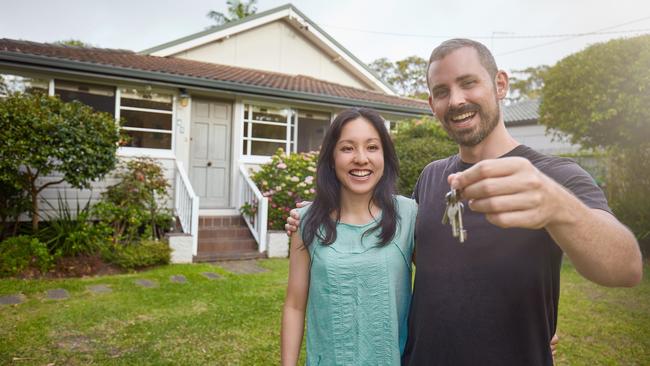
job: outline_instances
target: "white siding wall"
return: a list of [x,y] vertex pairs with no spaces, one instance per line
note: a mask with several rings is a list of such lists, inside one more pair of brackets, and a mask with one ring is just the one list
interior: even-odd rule
[[373,89],[348,72],[335,61],[284,21],[276,21],[257,28],[190,50],[172,56],[193,60],[296,75],[301,74],[336,83],[364,89]]
[[569,142],[565,141],[561,141],[556,138],[553,141],[554,138],[552,134],[546,135],[545,126],[541,125],[527,125],[523,126],[510,126],[506,128],[517,141],[534,149],[540,152],[548,154],[555,154],[572,153],[579,150],[579,146],[573,145]]
[[[78,202],[81,209],[90,198],[91,205],[97,203],[101,198],[101,193],[105,191],[108,187],[117,183],[118,179],[113,174],[109,174],[102,180],[97,182],[93,182],[91,188],[82,190],[74,188],[66,183],[62,183],[50,186],[43,190],[39,196],[40,200],[39,205],[39,211],[43,220],[47,220],[48,217],[57,217],[58,199],[59,195],[67,201],[69,207],[75,212]],[[169,191],[170,199],[167,203],[167,207],[173,208],[174,186],[174,160],[169,158],[157,158],[156,160],[163,166],[165,176],[171,187]],[[60,175],[53,174],[47,177],[41,178],[39,182],[55,181],[60,179]],[[26,221],[30,220],[26,215],[22,215],[20,219]],[[120,159],[128,159],[131,157],[120,157]]]

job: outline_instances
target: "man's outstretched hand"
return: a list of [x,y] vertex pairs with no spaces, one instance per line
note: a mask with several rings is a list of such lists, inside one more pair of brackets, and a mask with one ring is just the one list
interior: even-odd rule
[[312,202],[309,201],[303,201],[296,203],[296,208],[292,209],[285,225],[285,229],[288,236],[291,237],[292,233],[297,231],[300,224],[300,217],[298,209],[306,206]]

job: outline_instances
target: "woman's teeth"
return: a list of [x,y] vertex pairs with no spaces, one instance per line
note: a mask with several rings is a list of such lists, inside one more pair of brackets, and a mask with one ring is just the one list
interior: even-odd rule
[[365,177],[371,174],[372,172],[373,171],[365,170],[352,170],[354,171],[350,171],[350,174],[357,177]]

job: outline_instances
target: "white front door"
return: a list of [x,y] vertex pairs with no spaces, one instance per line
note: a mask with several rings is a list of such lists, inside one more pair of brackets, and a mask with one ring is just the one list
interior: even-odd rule
[[211,209],[230,207],[230,143],[232,107],[229,103],[205,100],[198,100],[192,99],[191,154],[190,178],[194,191],[200,198],[200,208]]

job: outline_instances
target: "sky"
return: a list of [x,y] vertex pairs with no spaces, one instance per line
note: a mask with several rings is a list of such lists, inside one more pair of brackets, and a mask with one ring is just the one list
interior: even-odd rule
[[[472,38],[482,42],[491,49],[500,68],[509,71],[542,65],[553,65],[559,60],[592,44],[618,38],[650,33],[650,0],[428,0],[293,0],[293,4],[358,58],[368,63],[382,56],[394,61],[413,55],[427,58],[434,47],[446,39],[456,37]],[[20,39],[39,42],[50,42],[72,39],[80,40],[98,47],[127,49],[138,51],[198,32],[213,24],[205,15],[211,10],[226,12],[226,1],[182,0],[0,0],[0,38]],[[285,4],[287,0],[258,0],[258,13]]]

